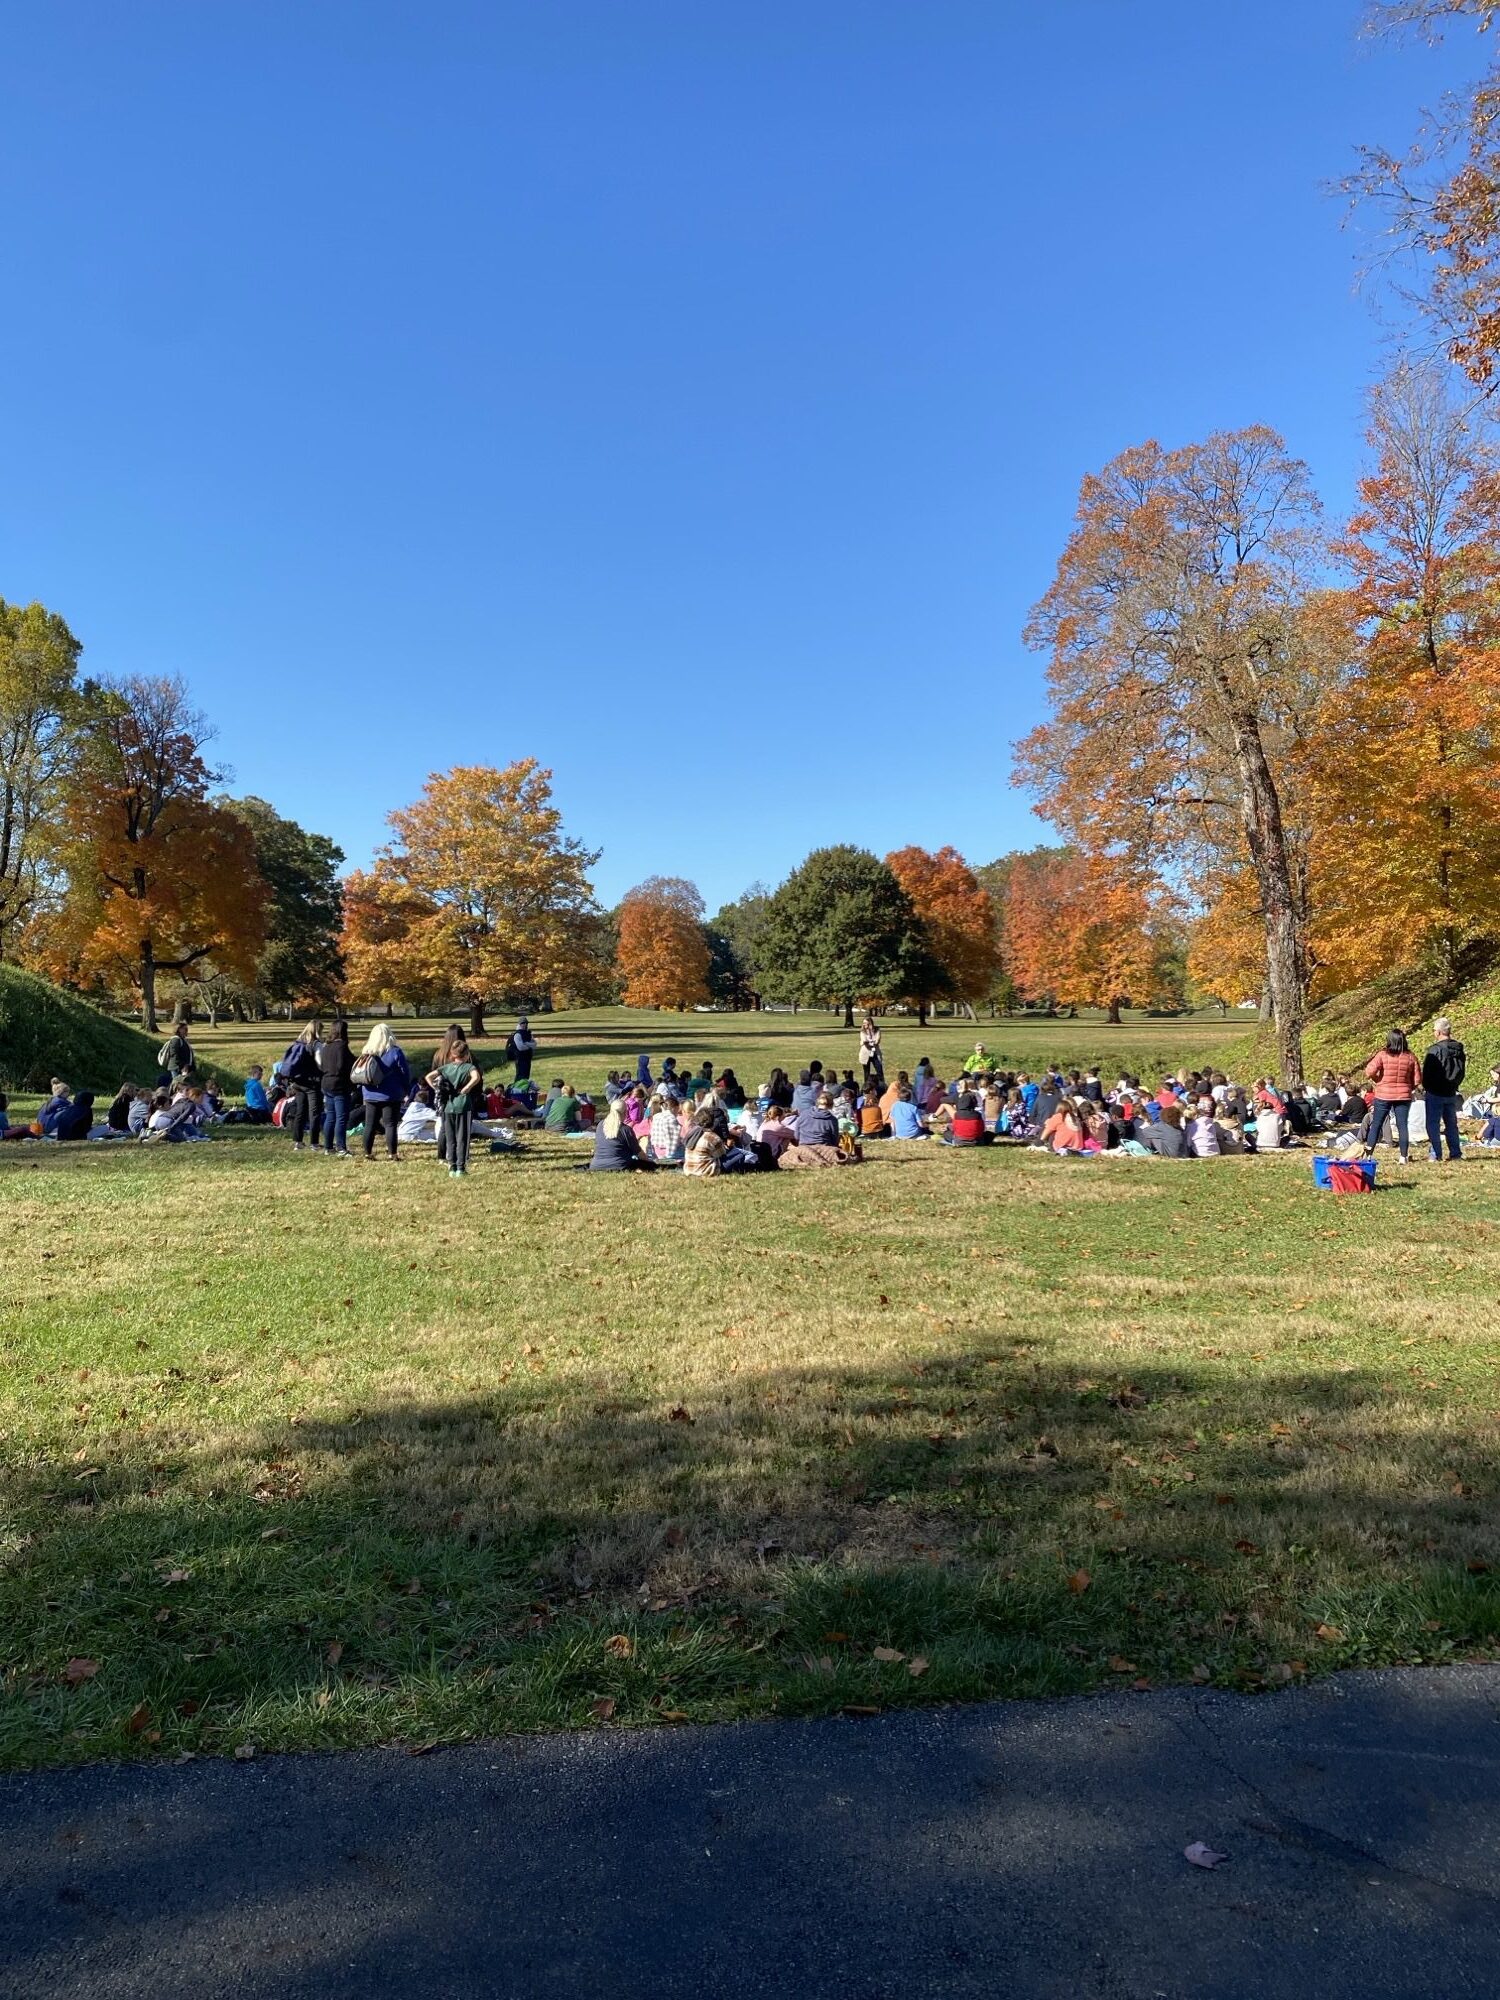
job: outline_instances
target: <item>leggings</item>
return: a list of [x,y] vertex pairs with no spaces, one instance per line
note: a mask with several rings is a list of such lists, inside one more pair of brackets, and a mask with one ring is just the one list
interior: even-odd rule
[[446,1108],[441,1123],[440,1161],[445,1158],[450,1171],[466,1172],[468,1164],[472,1123],[472,1109],[466,1099],[460,1109]]
[[371,1157],[378,1132],[383,1122],[386,1130],[390,1159],[397,1158],[397,1133],[398,1119],[396,1106],[390,1101],[367,1101],[364,1106],[363,1139],[363,1152],[367,1159]]
[[310,1129],[312,1149],[318,1150],[323,1119],[323,1096],[320,1084],[295,1085],[296,1107],[294,1129],[294,1141],[300,1145]]
[[1373,1104],[1370,1129],[1366,1147],[1372,1153],[1378,1144],[1388,1115],[1393,1118],[1399,1142],[1399,1151],[1404,1159],[1409,1150],[1410,1101],[1391,1102],[1377,1098]]

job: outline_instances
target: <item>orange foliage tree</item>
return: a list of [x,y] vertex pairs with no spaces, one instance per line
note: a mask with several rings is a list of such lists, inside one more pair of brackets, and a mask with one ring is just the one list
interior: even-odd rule
[[1152,984],[1158,944],[1149,930],[1150,906],[1146,889],[1124,871],[1074,850],[1042,848],[1014,858],[1010,871],[1004,925],[1007,965],[1019,992],[1026,998],[1105,1009],[1111,1022],[1119,1024],[1122,1006],[1133,997],[1146,997]]
[[[915,845],[890,853],[885,859],[925,926],[930,951],[947,976],[951,993],[970,1004],[989,993],[1001,968],[998,915],[990,891],[981,885],[969,863],[950,845],[931,853]],[[910,994],[909,999],[920,1001],[930,996]]]
[[157,1029],[157,980],[163,972],[189,976],[207,960],[243,979],[251,979],[264,935],[265,887],[255,865],[254,844],[242,820],[207,795],[217,776],[201,754],[210,733],[177,679],[135,677],[106,685],[91,719],[63,813],[67,887],[60,907],[41,929],[38,955],[54,975],[104,981],[112,990],[135,990],[146,1029]]
[[1316,708],[1321,660],[1309,642],[1307,605],[1321,550],[1307,472],[1269,429],[1256,427],[1169,452],[1153,442],[1127,451],[1083,484],[1076,525],[1027,636],[1049,655],[1050,718],[1019,746],[1016,780],[1038,794],[1040,814],[1109,873],[1111,899],[1155,878],[1190,884],[1206,871],[1247,864],[1254,874],[1282,1075],[1299,1078],[1309,979],[1307,828],[1297,786],[1298,752]]
[[373,871],[353,870],[343,880],[343,920],[339,947],[344,966],[343,997],[353,1005],[377,1003],[391,1008],[400,1000],[422,1007],[442,1000],[448,989],[420,972],[406,943],[415,922],[433,915],[432,903]]
[[680,1009],[707,1002],[710,950],[703,926],[704,904],[694,884],[684,879],[653,876],[628,892],[619,907],[616,969],[623,986],[622,1000],[628,1006]]
[[1317,756],[1309,759],[1308,780],[1319,830],[1313,875],[1314,945],[1328,982],[1339,989],[1392,965],[1425,962],[1451,988],[1466,948],[1500,930],[1500,565],[1500,454],[1453,398],[1436,369],[1402,367],[1375,394],[1372,404],[1372,470],[1359,487],[1361,506],[1337,548],[1353,577],[1343,601],[1353,639],[1352,662],[1326,703]]
[[373,873],[396,935],[381,943],[378,965],[384,984],[412,998],[426,990],[462,997],[469,1011],[471,1035],[484,1035],[486,1005],[530,1001],[564,987],[581,959],[592,951],[598,911],[586,872],[599,857],[563,833],[560,811],[551,803],[550,774],[531,758],[503,767],[459,767],[429,778],[417,803],[388,815],[397,839],[378,855]]

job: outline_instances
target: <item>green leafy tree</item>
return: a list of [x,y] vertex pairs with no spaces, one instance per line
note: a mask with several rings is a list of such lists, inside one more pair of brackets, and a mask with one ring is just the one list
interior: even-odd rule
[[948,977],[930,947],[923,924],[892,870],[874,855],[851,845],[839,845],[814,851],[771,897],[762,947],[768,986],[775,995],[811,1005],[842,1003],[846,1026],[853,1026],[855,1002],[881,1002],[907,995],[935,996],[948,990]]
[[765,941],[772,894],[763,883],[755,882],[735,902],[724,905],[707,926],[710,955],[709,984],[711,997],[739,1011],[757,1010],[761,1007],[765,965]]
[[58,809],[76,743],[76,726],[88,693],[75,685],[80,645],[62,618],[36,602],[23,607],[0,600],[0,957],[7,956],[15,935],[32,915],[43,889],[59,818]]
[[261,799],[253,796],[223,803],[252,830],[258,868],[267,888],[266,941],[258,959],[252,991],[264,1005],[328,1007],[336,999],[344,976],[340,937],[343,920],[343,893],[337,873],[345,858],[341,849],[328,837],[311,833]]

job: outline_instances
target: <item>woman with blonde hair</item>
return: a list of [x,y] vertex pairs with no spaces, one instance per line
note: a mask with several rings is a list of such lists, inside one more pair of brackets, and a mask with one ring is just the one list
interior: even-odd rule
[[364,1107],[363,1152],[366,1161],[372,1157],[376,1137],[383,1124],[386,1131],[389,1158],[393,1161],[398,1157],[397,1135],[399,1112],[411,1090],[412,1080],[407,1058],[395,1040],[388,1023],[380,1021],[372,1029],[351,1075],[360,1088]]

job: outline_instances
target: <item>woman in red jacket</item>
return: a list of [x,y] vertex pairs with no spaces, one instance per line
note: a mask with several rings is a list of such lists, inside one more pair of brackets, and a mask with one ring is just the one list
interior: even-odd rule
[[1409,1118],[1411,1101],[1421,1079],[1421,1065],[1410,1052],[1403,1032],[1394,1028],[1387,1036],[1385,1048],[1367,1064],[1365,1073],[1375,1086],[1369,1134],[1364,1156],[1372,1158],[1388,1116],[1393,1117],[1399,1141],[1400,1165],[1409,1165]]

